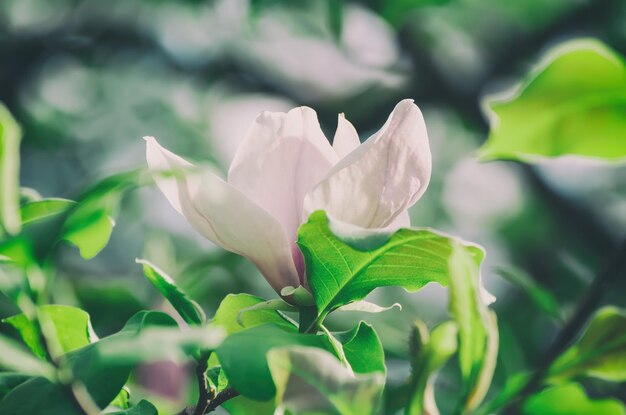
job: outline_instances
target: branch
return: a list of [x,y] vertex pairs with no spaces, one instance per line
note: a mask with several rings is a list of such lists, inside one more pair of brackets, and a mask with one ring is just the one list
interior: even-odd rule
[[519,413],[519,408],[528,396],[541,386],[545,377],[553,363],[570,345],[578,336],[592,314],[598,307],[605,293],[612,283],[622,277],[626,271],[626,238],[614,254],[606,267],[596,276],[577,306],[574,313],[564,326],[550,347],[540,360],[533,374],[514,399],[510,399],[511,405],[504,413],[513,415]]
[[239,396],[239,392],[238,392],[232,388],[226,388],[215,397],[209,404],[205,412],[205,413],[209,413],[214,411],[221,405],[227,401],[236,397]]

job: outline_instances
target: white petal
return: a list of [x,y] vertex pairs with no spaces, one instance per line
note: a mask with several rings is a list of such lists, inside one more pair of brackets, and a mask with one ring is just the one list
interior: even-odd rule
[[228,181],[281,222],[291,242],[295,242],[298,228],[301,222],[303,201],[306,193],[322,180],[338,159],[331,146],[321,130],[315,111],[306,107],[300,107],[286,113],[263,113],[256,119],[239,148],[229,170]]
[[331,171],[328,177],[317,186],[306,196],[305,205],[306,215],[317,209],[324,209],[336,219],[362,227],[369,228],[388,227],[396,217],[415,203],[427,188],[431,173],[431,157],[426,128],[421,112],[411,100],[404,100],[397,105],[382,129],[337,164]]
[[[247,257],[259,268],[273,288],[278,292],[285,286],[300,284],[291,253],[291,248],[281,224],[237,189],[227,183],[212,172],[194,167],[189,163],[160,146],[155,139],[150,137],[147,141],[147,156],[148,164],[159,187],[174,207],[181,212],[195,229],[205,237],[227,250]],[[168,172],[173,174],[172,178],[163,178]]]
[[335,135],[333,141],[333,148],[340,159],[344,157],[358,147],[360,143],[359,137],[357,132],[353,125],[345,118],[344,114],[340,114],[338,117],[338,123]]

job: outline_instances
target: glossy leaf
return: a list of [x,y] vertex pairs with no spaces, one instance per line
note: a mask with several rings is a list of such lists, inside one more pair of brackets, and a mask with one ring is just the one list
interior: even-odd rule
[[376,413],[381,399],[384,382],[384,374],[377,372],[364,375],[354,375],[339,362],[335,356],[323,350],[309,347],[285,347],[271,350],[268,354],[268,360],[272,376],[277,388],[276,401],[279,408],[279,413],[287,413],[296,415],[317,414],[362,415]]
[[[364,234],[338,237],[330,230],[327,215],[322,211],[317,211],[310,216],[309,221],[300,227],[298,243],[305,258],[308,280],[317,305],[320,321],[332,310],[355,301],[361,300],[377,287],[388,286],[398,286],[410,291],[418,291],[431,281],[448,286],[448,260],[452,251],[449,237],[426,229],[401,229],[391,235],[373,232]],[[479,263],[484,255],[481,249],[472,245],[463,246]]]
[[503,94],[504,98],[488,98],[486,103],[490,120],[491,130],[488,140],[481,149],[481,158],[486,159],[515,159],[527,161],[542,157],[555,157],[567,155],[575,155],[610,160],[616,160],[626,157],[626,142],[624,135],[626,120],[623,114],[626,109],[626,65],[622,57],[599,41],[586,39],[566,42],[548,53],[541,65],[525,78],[520,86]]
[[201,307],[177,286],[173,279],[164,272],[148,261],[141,259],[137,259],[136,262],[142,265],[144,274],[146,277],[168,301],[185,321],[189,324],[200,325],[206,321],[206,317]]
[[550,380],[555,381],[560,381],[578,376],[588,376],[616,382],[626,381],[626,311],[613,307],[605,307],[597,312],[581,336],[553,365],[550,369]]
[[491,382],[497,359],[498,347],[498,332],[495,313],[486,306],[480,282],[479,268],[480,262],[461,245],[455,244],[449,261],[450,295],[450,312],[458,325],[459,335],[459,361],[463,383],[463,407],[467,410],[475,409],[482,401],[486,394]]
[[522,410],[523,415],[626,415],[626,407],[621,403],[614,399],[590,399],[580,385],[574,383],[552,387],[540,393],[529,398],[526,402]]
[[276,389],[273,383],[266,357],[268,351],[274,348],[295,345],[314,347],[334,351],[326,335],[300,334],[284,330],[282,327],[271,324],[265,324],[234,333],[227,337],[217,350],[219,360],[232,387],[243,395],[251,399],[264,401],[274,397]]
[[0,104],[0,236],[3,229],[12,235],[20,231],[19,204],[19,174],[20,154],[19,149],[21,137],[21,132],[19,127],[9,112],[4,106]]

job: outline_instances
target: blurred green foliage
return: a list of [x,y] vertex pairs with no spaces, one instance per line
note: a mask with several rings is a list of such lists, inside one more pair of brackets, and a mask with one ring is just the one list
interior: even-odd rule
[[[258,112],[308,104],[317,110],[324,130],[333,130],[338,112],[345,112],[364,138],[381,123],[400,98],[413,97],[424,112],[433,150],[434,170],[429,190],[411,213],[413,225],[438,228],[484,245],[488,253],[482,275],[489,290],[495,294],[501,349],[487,401],[509,390],[514,374],[532,370],[558,330],[574,306],[626,232],[626,175],[623,165],[576,163],[566,160],[530,166],[514,162],[477,163],[472,155],[488,136],[488,119],[480,105],[483,97],[521,83],[526,87],[516,99],[492,106],[501,118],[482,155],[526,160],[528,154],[551,156],[573,153],[620,159],[625,141],[623,101],[626,3],[619,0],[556,0],[508,1],[486,0],[422,0],[287,2],[275,1],[3,0],[0,4],[0,100],[16,118],[0,107],[0,256],[21,254],[22,265],[3,266],[0,272],[0,319],[20,313],[15,303],[35,314],[39,304],[62,304],[86,309],[96,332],[104,338],[118,336],[124,322],[141,310],[171,307],[143,276],[133,259],[146,257],[174,277],[184,296],[156,277],[162,290],[188,305],[196,302],[230,334],[241,329],[234,311],[253,306],[274,295],[252,266],[234,254],[220,252],[200,239],[135,169],[144,164],[142,135],[157,135],[173,150],[224,169],[250,121]],[[368,298],[386,304],[401,302],[402,310],[369,316],[384,346],[388,367],[383,413],[396,413],[406,398],[412,358],[407,341],[416,316],[432,327],[448,317],[446,292],[431,285],[417,295],[390,288],[376,291]],[[0,397],[21,383],[0,412],[51,401],[63,405],[57,385],[41,378],[27,381],[27,375],[53,376],[50,364],[29,354],[10,324],[0,326],[0,366],[20,373],[0,372]],[[527,414],[572,413],[570,409],[552,408],[554,402],[567,402],[590,413],[623,413],[626,387],[597,378],[551,387],[528,401],[523,410]],[[131,401],[138,404],[124,413],[156,413],[144,396],[161,408],[179,408],[196,396],[195,386],[178,381],[172,403],[138,371],[131,376]],[[578,37],[597,38],[604,53],[578,52],[540,75],[529,71],[556,43]],[[589,118],[545,111],[563,105],[584,89],[594,95],[607,92],[615,106]],[[441,414],[454,413],[460,375],[456,366],[448,362],[431,381]],[[274,321],[285,327],[295,327],[275,311],[265,310],[240,314],[246,328]],[[124,366],[96,381],[112,385],[102,402],[114,397],[113,389],[124,384],[131,370]],[[334,330],[355,328],[361,313],[335,313],[326,324]],[[626,280],[622,278],[603,294],[603,302],[625,307]],[[562,359],[575,358],[586,345],[604,341],[608,333],[590,339],[588,330]],[[146,350],[140,336],[114,347],[131,351],[136,362]],[[524,277],[502,278],[496,270],[522,269]],[[167,330],[149,341],[173,340],[171,352],[180,348]],[[176,374],[156,368],[149,377],[176,378]],[[161,314],[150,325],[175,324]],[[578,374],[599,373],[583,365],[575,368]],[[239,397],[230,402],[243,408],[252,404]],[[244,353],[259,346],[243,338]],[[615,354],[622,363],[623,343],[616,343]],[[73,319],[79,333],[84,331],[84,319]],[[567,141],[585,135],[593,144]],[[259,296],[225,296],[246,291]],[[70,241],[78,250],[57,242]]]

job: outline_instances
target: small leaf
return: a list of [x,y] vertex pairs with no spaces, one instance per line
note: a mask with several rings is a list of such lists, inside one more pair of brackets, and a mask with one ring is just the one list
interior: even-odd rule
[[[50,329],[47,334],[55,337],[47,339],[57,350],[57,354],[64,354],[85,346],[97,339],[91,327],[90,318],[86,312],[78,308],[62,305],[44,305],[39,308],[39,317],[42,324],[47,324]],[[37,328],[24,314],[20,314],[2,320],[16,329],[27,346],[39,357],[45,360],[48,354],[41,343],[40,334]]]
[[486,105],[489,109],[491,131],[487,141],[480,150],[481,157],[486,160],[499,159],[514,159],[528,161],[543,157],[555,157],[567,155],[575,155],[610,160],[618,160],[626,157],[626,141],[624,137],[626,118],[623,114],[626,109],[626,66],[623,58],[599,41],[588,39],[570,41],[558,46],[549,52],[540,67],[527,76],[520,86],[503,94],[506,98],[487,98]]
[[377,334],[372,326],[365,322],[360,322],[358,326],[349,331],[341,333],[336,333],[335,336],[342,344],[344,355],[355,373],[368,373],[377,372],[386,373],[384,349],[380,340]]
[[561,385],[549,388],[540,393],[529,398],[524,405],[523,410],[523,415],[626,415],[626,409],[623,404],[614,399],[601,399],[593,400],[588,398],[583,388],[577,384],[573,383],[571,384]]
[[[305,259],[308,279],[319,313],[318,323],[322,321],[328,313],[337,308],[362,299],[377,287],[390,286],[399,286],[409,291],[417,291],[430,282],[436,282],[444,286],[448,284],[448,260],[452,251],[450,243],[451,238],[426,229],[401,229],[391,235],[382,235],[373,231],[365,232],[361,235],[348,237],[343,234],[341,239],[331,232],[326,214],[322,211],[316,211],[309,217],[309,221],[300,227],[298,242]],[[480,263],[484,254],[481,249],[471,244],[463,247]]]
[[412,371],[410,384],[409,401],[405,410],[405,415],[419,415],[423,414],[434,415],[439,415],[435,400],[433,384],[435,374],[457,350],[458,345],[457,341],[458,327],[454,322],[445,322],[436,327],[430,335],[425,324],[416,320],[411,339],[412,349],[411,363]]
[[274,299],[272,300],[267,300],[242,309],[238,312],[237,317],[237,322],[243,327],[244,325],[242,317],[244,313],[252,311],[267,310],[294,312],[298,309],[292,305],[281,299]]
[[495,314],[485,304],[480,283],[479,267],[480,263],[464,246],[455,243],[449,260],[450,266],[449,276],[450,280],[450,313],[458,324],[459,334],[459,360],[464,390],[464,409],[473,410],[481,403],[486,394],[491,382],[497,359],[498,347],[498,332]]
[[561,381],[578,376],[587,376],[615,382],[621,382],[626,381],[626,311],[615,307],[604,307],[597,312],[579,339],[559,358],[554,362],[549,372],[549,380],[554,381]]
[[270,372],[266,358],[267,352],[273,348],[294,345],[317,347],[330,351],[334,350],[326,335],[300,334],[289,331],[285,331],[282,327],[271,324],[265,324],[237,332],[228,336],[216,351],[217,355],[224,371],[232,387],[243,395],[251,399],[264,401],[273,397],[276,391]]
[[287,331],[297,331],[297,327],[290,321],[275,310],[263,309],[251,310],[240,315],[239,313],[243,310],[265,302],[263,299],[247,294],[228,294],[221,302],[211,324],[223,328],[229,335],[245,329],[269,323],[276,325]]
[[20,213],[22,224],[25,225],[31,222],[45,219],[62,213],[77,205],[77,203],[71,200],[59,198],[47,198],[49,199],[44,199],[32,201],[25,204],[20,208]]
[[391,310],[395,308],[402,311],[402,305],[399,303],[395,303],[390,306],[386,307],[380,306],[374,303],[363,300],[349,303],[336,309],[335,311],[354,311],[370,313],[379,313]]
[[19,232],[20,228],[19,207],[19,174],[20,154],[19,149],[21,137],[21,132],[19,127],[9,112],[4,106],[0,104],[0,236],[2,236],[2,229],[11,234],[15,234]]
[[197,325],[202,325],[206,321],[206,317],[201,307],[184,293],[176,284],[173,279],[161,270],[146,260],[140,259],[136,259],[137,263],[143,265],[143,272],[146,277],[159,291],[163,295],[179,314],[188,324]]
[[347,369],[342,366],[335,356],[321,349],[295,346],[273,349],[268,354],[268,360],[272,376],[277,388],[276,401],[283,413],[288,413],[296,415],[317,414],[362,415],[376,413],[380,404],[384,382],[384,375],[377,372],[365,375],[354,375]]
[[118,411],[109,413],[109,415],[158,415],[158,411],[155,406],[146,400],[142,400],[135,405],[123,411]]

